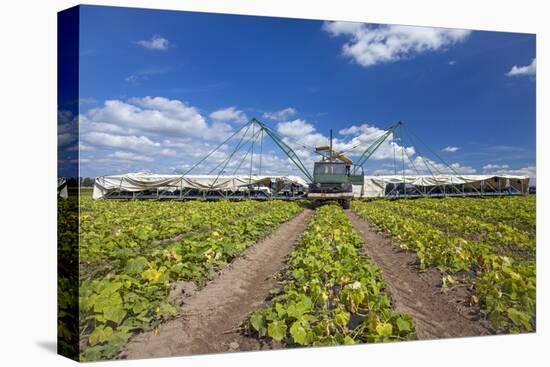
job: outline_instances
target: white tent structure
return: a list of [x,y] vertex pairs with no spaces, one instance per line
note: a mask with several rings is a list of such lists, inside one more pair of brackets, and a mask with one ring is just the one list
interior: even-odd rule
[[66,178],[62,177],[58,177],[57,182],[57,192],[58,196],[64,199],[66,199],[68,198],[68,194],[67,183]]
[[423,196],[450,196],[485,195],[529,194],[529,176],[520,176],[501,174],[499,175],[418,175],[365,176],[364,179],[364,186],[358,185],[353,187],[355,197],[373,198],[388,197],[399,197],[404,196],[408,197]]
[[[307,192],[308,184],[304,179],[298,176],[228,176],[202,175],[165,175],[146,173],[129,173],[124,175],[102,176],[95,178],[93,193],[93,199],[112,198],[164,198],[181,199],[204,198],[268,198],[281,197],[290,198],[301,197]],[[354,197],[359,198],[455,196],[529,194],[529,176],[501,175],[419,175],[364,176],[364,186],[358,185],[353,186]],[[66,185],[59,181],[60,187],[66,191]]]
[[129,198],[178,198],[182,199],[191,198],[225,197],[229,198],[250,197],[266,198],[276,196],[299,196],[307,190],[307,183],[299,176],[247,176],[185,175],[164,175],[139,172],[120,175],[96,177],[93,192],[93,199],[99,199],[108,197]]

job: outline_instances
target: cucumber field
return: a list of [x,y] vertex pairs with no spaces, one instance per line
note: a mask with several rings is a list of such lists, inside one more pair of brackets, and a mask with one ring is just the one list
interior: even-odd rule
[[[92,200],[91,195],[84,190],[80,197],[79,311],[80,359],[85,361],[215,352],[273,349],[304,346],[340,345],[510,333],[533,332],[536,328],[536,196],[389,200],[353,200],[351,209],[344,210],[336,202],[315,206],[304,200],[228,201]],[[67,210],[68,202],[61,202],[58,211]],[[60,232],[73,230],[60,224]]]

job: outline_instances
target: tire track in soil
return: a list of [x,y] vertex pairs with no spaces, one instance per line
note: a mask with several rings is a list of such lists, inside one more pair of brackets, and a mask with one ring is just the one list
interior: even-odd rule
[[270,291],[277,286],[276,275],[284,268],[285,259],[301,236],[312,217],[314,210],[306,209],[295,218],[282,224],[267,238],[250,247],[224,269],[201,290],[184,299],[184,304],[175,318],[160,325],[160,331],[157,335],[150,330],[132,337],[124,350],[117,359],[128,359],[239,351],[257,350],[274,346],[263,346],[255,339],[242,336],[237,329],[250,313],[264,305]]
[[429,269],[420,274],[416,265],[416,255],[412,252],[403,250],[393,244],[391,238],[378,232],[377,227],[365,220],[359,217],[352,210],[346,210],[346,214],[365,243],[364,247],[367,254],[380,268],[397,311],[408,314],[415,319],[417,335],[420,340],[445,338],[488,335],[492,334],[490,324],[485,320],[479,319],[479,308],[465,306],[463,300],[469,296],[464,289],[462,291],[446,293],[441,292],[441,273],[436,269]]

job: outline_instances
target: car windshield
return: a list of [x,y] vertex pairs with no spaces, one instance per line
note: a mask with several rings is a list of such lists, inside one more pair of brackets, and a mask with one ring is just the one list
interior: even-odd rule
[[333,163],[316,163],[314,169],[314,174],[321,175],[345,175],[346,173],[346,169],[345,164]]

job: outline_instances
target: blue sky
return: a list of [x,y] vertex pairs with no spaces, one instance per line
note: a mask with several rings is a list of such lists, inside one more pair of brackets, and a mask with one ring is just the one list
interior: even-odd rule
[[[394,172],[393,151],[405,156],[407,173],[414,173],[422,160],[442,170],[448,169],[436,156],[441,157],[458,172],[475,174],[501,172],[535,175],[535,76],[536,72],[535,35],[289,19],[120,8],[84,6],[81,11],[80,60],[80,124],[81,176],[91,176],[140,171],[163,173],[185,172],[196,161],[254,116],[278,131],[310,168],[315,156],[300,145],[312,146],[325,142],[330,128],[334,129],[336,149],[345,150],[360,145],[349,153],[354,158],[386,128],[400,120],[434,152],[406,138],[387,141],[365,166],[368,174],[390,174]],[[297,173],[273,144],[265,139],[262,173],[284,174]],[[239,139],[234,139],[193,173],[206,173],[227,157]],[[258,161],[253,161],[253,172],[259,173]],[[258,139],[254,148],[257,156],[259,143]],[[236,165],[231,161],[226,172]]]

